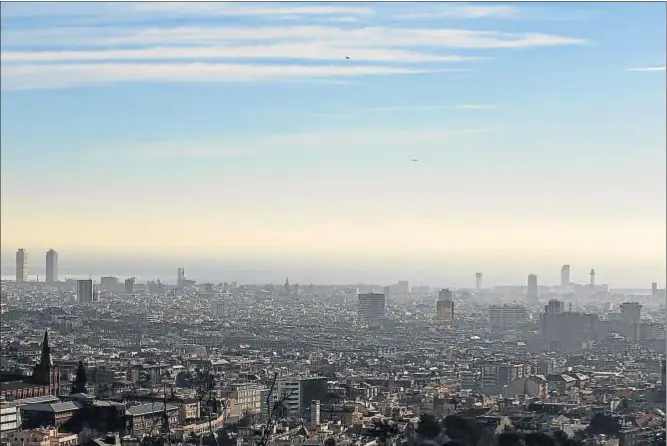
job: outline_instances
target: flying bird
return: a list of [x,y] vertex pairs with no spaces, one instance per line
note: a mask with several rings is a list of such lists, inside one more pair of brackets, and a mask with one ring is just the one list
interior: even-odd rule
[[413,158],[412,161],[413,162],[418,162],[418,159],[417,158]]
[[350,57],[348,56],[344,57],[347,59],[345,60],[350,60]]

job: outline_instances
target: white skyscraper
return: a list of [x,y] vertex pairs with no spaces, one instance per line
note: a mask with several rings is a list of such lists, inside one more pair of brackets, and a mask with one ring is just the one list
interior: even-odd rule
[[58,254],[55,250],[51,249],[46,253],[46,284],[52,284],[58,282]]

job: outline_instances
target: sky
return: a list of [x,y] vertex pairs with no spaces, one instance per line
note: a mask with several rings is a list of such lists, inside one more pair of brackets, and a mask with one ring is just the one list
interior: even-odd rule
[[403,278],[435,286],[471,286],[476,271],[483,271],[488,284],[526,283],[527,273],[537,273],[542,283],[557,282],[561,264],[572,264],[574,280],[585,282],[588,270],[597,268],[599,281],[619,287],[648,287],[651,281],[665,282],[666,210],[665,3],[1,3],[1,227],[2,275],[13,275],[16,248],[28,249],[31,275],[44,270],[44,254],[50,247],[60,252],[61,272],[72,275],[158,275],[168,282],[181,265],[195,279],[267,282],[360,282],[391,283]]

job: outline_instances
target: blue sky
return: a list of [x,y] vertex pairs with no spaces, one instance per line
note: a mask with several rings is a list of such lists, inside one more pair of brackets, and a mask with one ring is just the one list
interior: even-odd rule
[[638,285],[665,277],[665,3],[656,3],[74,3],[2,3],[2,216],[4,265],[18,246],[35,253],[35,272],[42,268],[42,251],[52,248],[85,258],[83,253],[190,258],[272,260],[270,268],[278,277],[291,272],[276,265],[288,258],[300,265],[321,262],[320,272],[303,272],[303,281],[322,278],[331,265],[347,265],[339,280],[363,280],[362,273],[389,282],[390,268],[432,282],[444,268],[462,285],[479,268],[506,270],[497,281],[522,280],[529,271],[556,278],[560,263],[581,264],[582,278],[590,267],[611,272],[619,285]]

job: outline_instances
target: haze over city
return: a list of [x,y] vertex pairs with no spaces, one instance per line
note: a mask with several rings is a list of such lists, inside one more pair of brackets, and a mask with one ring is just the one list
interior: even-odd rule
[[333,3],[235,4],[121,3],[42,4],[2,3],[2,276],[13,276],[15,250],[26,248],[30,275],[43,273],[45,252],[52,248],[60,252],[61,276],[137,276],[173,280],[177,267],[185,267],[192,279],[281,283],[287,275],[299,283],[391,283],[400,279],[431,286],[471,287],[475,271],[483,271],[488,285],[523,284],[531,271],[544,283],[558,283],[561,265],[572,264],[574,282],[587,283],[589,269],[596,268],[600,281],[617,288],[649,288],[652,281],[665,282],[665,180],[665,3],[378,4]]

